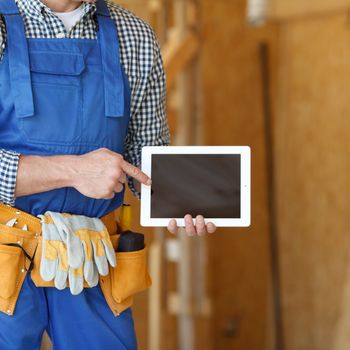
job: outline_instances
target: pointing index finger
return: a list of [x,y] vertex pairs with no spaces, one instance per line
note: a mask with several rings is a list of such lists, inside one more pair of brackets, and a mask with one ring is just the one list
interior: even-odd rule
[[141,183],[147,185],[151,185],[152,182],[150,178],[138,168],[124,160],[123,160],[122,164],[122,168],[125,173],[130,176],[134,178]]

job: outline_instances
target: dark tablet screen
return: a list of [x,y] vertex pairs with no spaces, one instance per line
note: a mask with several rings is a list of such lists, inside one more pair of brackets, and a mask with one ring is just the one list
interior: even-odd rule
[[151,218],[183,218],[185,214],[190,214],[194,217],[199,214],[207,218],[241,218],[241,155],[237,154],[153,154],[152,159]]

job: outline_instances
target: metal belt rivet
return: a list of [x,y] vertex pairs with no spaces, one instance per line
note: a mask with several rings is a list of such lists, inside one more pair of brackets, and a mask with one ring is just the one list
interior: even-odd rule
[[17,219],[16,218],[12,218],[14,219],[9,219],[11,220],[7,221],[5,225],[9,227],[13,227],[17,222]]
[[11,310],[9,310],[11,309],[7,310],[7,314],[10,315],[11,314]]
[[24,268],[20,271],[23,273],[26,271]]
[[17,244],[21,245],[21,241],[17,241]]
[[16,214],[19,215],[21,214],[20,211],[16,211]]

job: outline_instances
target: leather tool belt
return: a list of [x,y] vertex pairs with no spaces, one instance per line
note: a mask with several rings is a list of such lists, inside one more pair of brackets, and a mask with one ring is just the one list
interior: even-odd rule
[[[14,314],[17,300],[27,273],[31,273],[31,277],[36,287],[54,287],[54,281],[47,282],[43,280],[40,275],[41,247],[42,239],[41,234],[42,230],[39,218],[10,206],[0,204],[0,311],[10,316]],[[108,305],[115,316],[119,314],[132,305],[134,295],[150,287],[151,281],[147,267],[147,246],[143,250],[128,252],[116,252],[117,265],[114,269],[110,266],[108,276],[100,276],[99,283]],[[120,234],[114,213],[110,213],[101,218],[108,230],[113,245],[116,251]],[[17,223],[13,228],[3,224],[13,218],[17,218]],[[20,229],[26,225],[27,231]],[[83,287],[90,288],[86,283]]]

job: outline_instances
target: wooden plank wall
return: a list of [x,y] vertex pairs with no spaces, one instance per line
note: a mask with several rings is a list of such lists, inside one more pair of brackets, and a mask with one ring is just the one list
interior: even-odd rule
[[349,218],[350,166],[350,137],[350,105],[349,101],[350,75],[350,27],[348,13],[314,17],[281,23],[279,39],[279,80],[276,104],[276,122],[275,131],[277,146],[276,150],[280,239],[285,332],[288,350],[345,350],[350,348],[349,336],[350,274],[350,223]]
[[[277,77],[273,89],[276,146],[278,219],[282,276],[282,296],[286,350],[347,350],[350,346],[350,235],[350,224],[348,220],[350,183],[350,139],[347,134],[350,129],[349,87],[350,83],[350,21],[347,13],[340,10],[347,7],[347,0],[317,1],[294,1],[278,0],[278,15],[283,21],[260,28],[248,28],[245,23],[245,0],[202,0],[202,75],[203,83],[204,143],[209,145],[250,144],[253,152],[253,226],[248,230],[221,230],[209,239],[209,264],[210,292],[213,302],[212,349],[273,350],[273,332],[267,213],[266,208],[266,178],[261,89],[258,50],[260,42],[267,42],[272,50],[272,75]],[[145,296],[140,296],[136,303],[135,311],[141,349],[145,349],[146,330],[144,320],[147,312]],[[175,349],[174,344],[168,343],[168,348]]]
[[268,12],[270,18],[275,19],[288,19],[298,17],[303,17],[311,15],[322,14],[326,15],[330,13],[333,13],[346,10],[350,8],[350,0],[307,0],[309,1],[301,0],[269,0],[267,1],[269,8]]
[[252,227],[248,229],[221,229],[214,235],[209,238],[210,293],[213,305],[212,331],[213,349],[260,350],[273,350],[272,336],[273,332],[271,298],[270,288],[271,284],[270,275],[268,227],[266,202],[267,200],[264,137],[261,81],[259,57],[259,43],[268,41],[274,48],[277,39],[275,27],[271,25],[258,29],[247,27],[245,19],[246,2],[242,0],[229,1],[225,0],[202,0],[202,61],[204,132],[204,143],[208,145],[250,145],[252,149],[253,186],[252,191]]
[[[305,2],[280,1],[280,12],[286,19],[273,26],[268,26],[263,29],[247,29],[244,24],[244,2],[207,1],[203,4],[203,74],[206,127],[206,143],[211,144],[251,144],[253,148],[253,224],[251,232],[229,232],[221,230],[218,236],[210,238],[212,290],[214,298],[213,334],[215,349],[273,349],[268,343],[270,323],[264,323],[263,318],[268,316],[268,302],[262,296],[268,293],[268,269],[265,200],[261,107],[257,57],[257,43],[263,39],[270,43],[274,56],[273,75],[277,74],[278,78],[273,90],[276,147],[278,219],[282,276],[282,294],[286,350],[347,350],[350,346],[348,327],[350,323],[350,224],[347,218],[349,212],[350,170],[350,139],[347,135],[350,125],[349,83],[350,79],[350,23],[347,11],[340,11],[346,3],[341,1]],[[227,320],[238,321],[238,336],[226,339],[223,334]],[[256,260],[260,265],[258,274]]]

